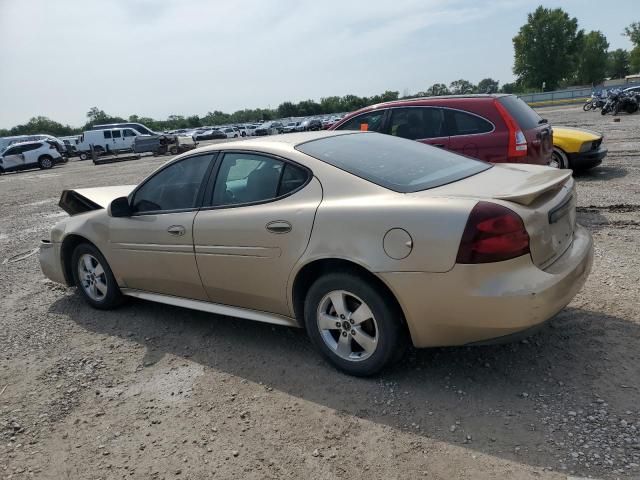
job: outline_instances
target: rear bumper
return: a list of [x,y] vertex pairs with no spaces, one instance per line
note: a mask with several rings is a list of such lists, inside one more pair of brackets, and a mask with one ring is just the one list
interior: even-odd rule
[[416,347],[448,346],[484,342],[520,332],[543,324],[568,304],[583,286],[589,274],[593,259],[593,247],[591,235],[582,227],[578,226],[575,231],[572,245],[561,257],[544,271],[533,264],[529,255],[507,261],[480,265],[457,265],[447,273],[388,272],[379,274],[396,296],[404,312],[413,342]]
[[596,150],[579,153],[571,153],[567,154],[570,168],[576,170],[592,168],[600,164],[609,151],[606,148],[600,147]]
[[52,242],[43,239],[40,244],[39,257],[41,268],[45,276],[54,282],[66,285],[67,283],[62,267],[61,256],[60,252],[61,244]]

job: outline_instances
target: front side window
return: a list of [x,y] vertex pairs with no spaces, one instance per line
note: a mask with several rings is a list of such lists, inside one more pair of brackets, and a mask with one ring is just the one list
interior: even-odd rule
[[132,203],[132,208],[135,213],[187,210],[196,208],[198,195],[206,173],[211,161],[212,155],[199,155],[201,156],[190,157],[172,164],[157,173],[140,187],[135,193]]
[[413,140],[443,137],[447,135],[446,132],[444,114],[441,108],[412,107],[408,108],[399,108],[391,110],[391,119],[388,133],[392,135]]
[[136,133],[131,129],[127,129],[125,130],[124,131],[124,137],[135,137],[136,135]]
[[372,131],[379,132],[382,130],[382,126],[385,110],[379,110],[360,115],[349,120],[337,128],[337,130],[349,130]]
[[107,130],[103,130],[103,135],[105,139],[110,139],[112,138],[111,133],[111,131]]
[[450,136],[463,135],[469,135],[487,133],[493,131],[493,125],[489,122],[481,117],[457,110],[448,110],[447,114],[449,115],[450,121]]
[[9,147],[3,154],[3,156],[16,155],[22,152],[20,147]]

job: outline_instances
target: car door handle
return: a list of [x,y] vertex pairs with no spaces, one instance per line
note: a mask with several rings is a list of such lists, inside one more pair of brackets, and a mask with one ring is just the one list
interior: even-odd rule
[[444,148],[445,146],[445,144],[431,144],[434,146],[440,148]]
[[266,225],[266,229],[271,233],[282,234],[290,232],[292,229],[292,225],[286,221],[279,220],[270,222]]
[[173,225],[168,228],[167,231],[169,234],[177,236],[181,236],[185,234],[186,230],[184,226],[178,225]]

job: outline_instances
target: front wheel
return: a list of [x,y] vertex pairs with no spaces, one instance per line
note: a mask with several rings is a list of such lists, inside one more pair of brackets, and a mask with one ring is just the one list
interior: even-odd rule
[[71,261],[73,275],[75,284],[83,298],[93,307],[99,309],[113,309],[122,303],[123,297],[112,272],[106,260],[96,247],[87,243],[82,243],[76,247],[73,253]]
[[590,101],[583,105],[583,110],[586,111],[590,111],[593,107],[593,103]]
[[311,340],[329,362],[346,373],[357,376],[367,376],[375,374],[401,356],[406,346],[403,334],[402,315],[397,306],[388,299],[388,294],[383,292],[369,281],[359,276],[345,273],[336,273],[320,277],[311,287],[306,297],[304,315],[307,332]]
[[565,153],[561,150],[557,148],[554,148],[552,154],[552,159],[549,165],[551,167],[562,169],[566,169],[569,168],[569,164],[568,159]]

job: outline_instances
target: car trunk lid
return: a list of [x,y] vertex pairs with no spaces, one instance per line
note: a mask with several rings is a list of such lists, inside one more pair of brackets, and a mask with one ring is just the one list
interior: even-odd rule
[[574,182],[570,171],[552,169],[535,165],[521,164],[497,164],[490,169],[478,174],[444,186],[420,192],[411,195],[468,197],[479,200],[492,200],[506,206],[521,216],[530,238],[530,249],[533,262],[541,268],[545,268],[561,255],[571,245],[576,218],[575,208],[576,200]]

